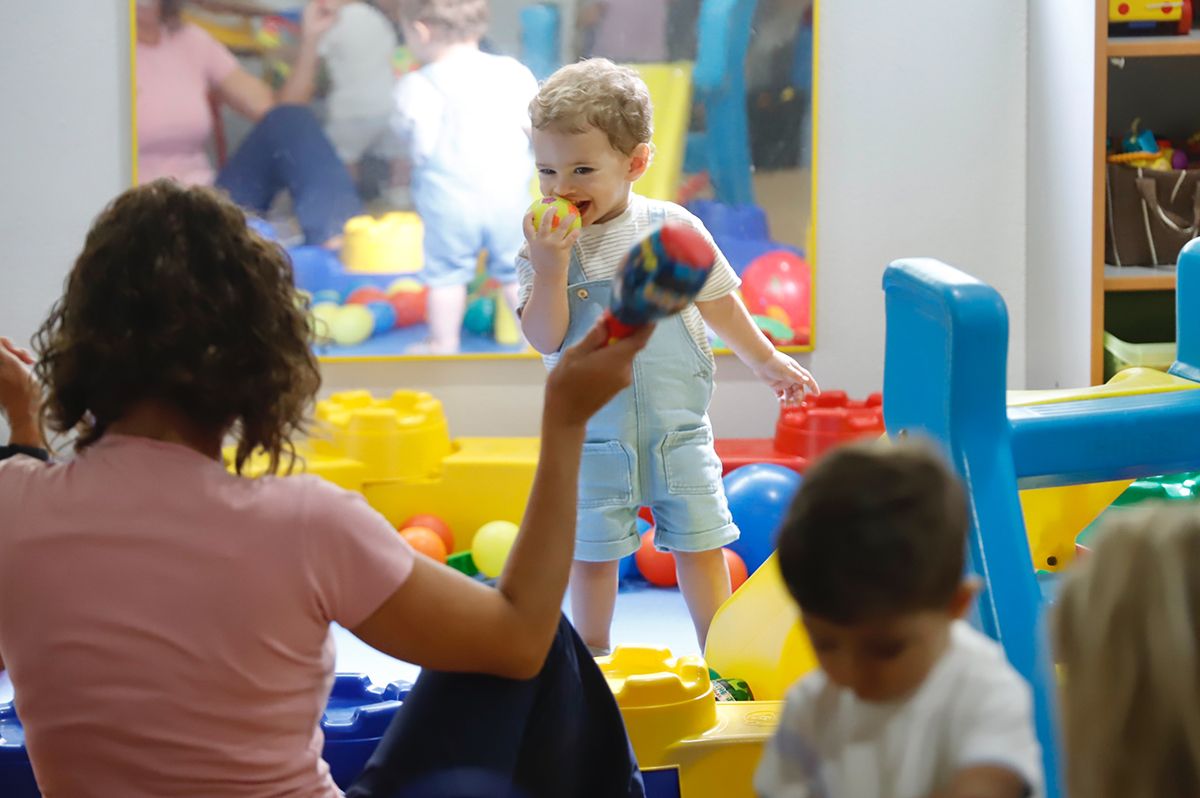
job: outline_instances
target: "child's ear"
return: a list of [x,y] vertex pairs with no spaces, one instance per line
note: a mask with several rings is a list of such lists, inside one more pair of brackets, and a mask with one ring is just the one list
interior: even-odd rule
[[630,163],[627,178],[628,182],[632,183],[641,178],[649,167],[652,161],[653,155],[653,150],[652,145],[644,143],[636,145],[630,156]]
[[960,583],[951,599],[948,611],[952,618],[957,619],[963,618],[971,608],[972,603],[981,589],[981,583],[978,577],[972,576],[966,578]]

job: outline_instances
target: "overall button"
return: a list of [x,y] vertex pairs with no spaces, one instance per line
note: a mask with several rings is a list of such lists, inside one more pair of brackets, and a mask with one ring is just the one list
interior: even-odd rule
[[584,300],[588,299],[589,295],[589,290],[581,288],[577,291],[577,295],[579,299]]

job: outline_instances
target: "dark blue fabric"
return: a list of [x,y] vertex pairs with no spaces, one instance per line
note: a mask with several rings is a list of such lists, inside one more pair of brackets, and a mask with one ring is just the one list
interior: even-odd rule
[[266,212],[277,193],[285,189],[291,196],[294,210],[308,244],[319,245],[341,233],[347,219],[362,212],[361,203],[350,175],[321,129],[319,122],[309,109],[295,105],[282,105],[271,110],[251,131],[217,176],[216,185],[225,190],[238,205],[261,214]]
[[540,675],[529,681],[517,681],[482,675],[423,671],[361,775],[345,795],[349,798],[645,798],[644,788],[616,701],[591,655],[569,622],[563,618]]

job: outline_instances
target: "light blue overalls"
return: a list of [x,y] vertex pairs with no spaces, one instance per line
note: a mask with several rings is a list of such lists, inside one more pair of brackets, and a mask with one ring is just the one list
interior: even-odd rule
[[[737,540],[739,533],[730,515],[722,483],[722,465],[714,450],[712,428],[707,413],[713,390],[714,364],[689,333],[680,313],[659,323],[646,348],[635,357],[632,385],[617,395],[589,421],[580,474],[575,559],[586,561],[613,561],[635,552],[640,544],[636,523],[638,508],[648,505],[656,518],[655,545],[662,550],[694,552],[716,549]],[[572,252],[568,275],[569,325],[562,348],[575,344],[587,334],[609,306],[613,288],[612,280],[586,281],[576,251]]]

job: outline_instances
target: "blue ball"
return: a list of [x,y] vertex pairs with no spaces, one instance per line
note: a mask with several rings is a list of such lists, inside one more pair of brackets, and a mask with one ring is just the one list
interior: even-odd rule
[[741,534],[740,539],[729,546],[746,564],[749,573],[753,573],[774,551],[777,531],[802,480],[800,475],[788,468],[772,464],[752,464],[734,470],[724,477],[725,492],[734,523],[738,526]]
[[325,289],[333,288],[336,275],[342,271],[342,266],[336,254],[322,247],[310,246],[298,246],[288,250],[292,263],[296,288],[308,291],[314,295]]
[[395,309],[391,303],[383,301],[368,302],[366,306],[371,313],[375,321],[372,334],[377,335],[390,331],[396,326],[397,318],[397,314]]

